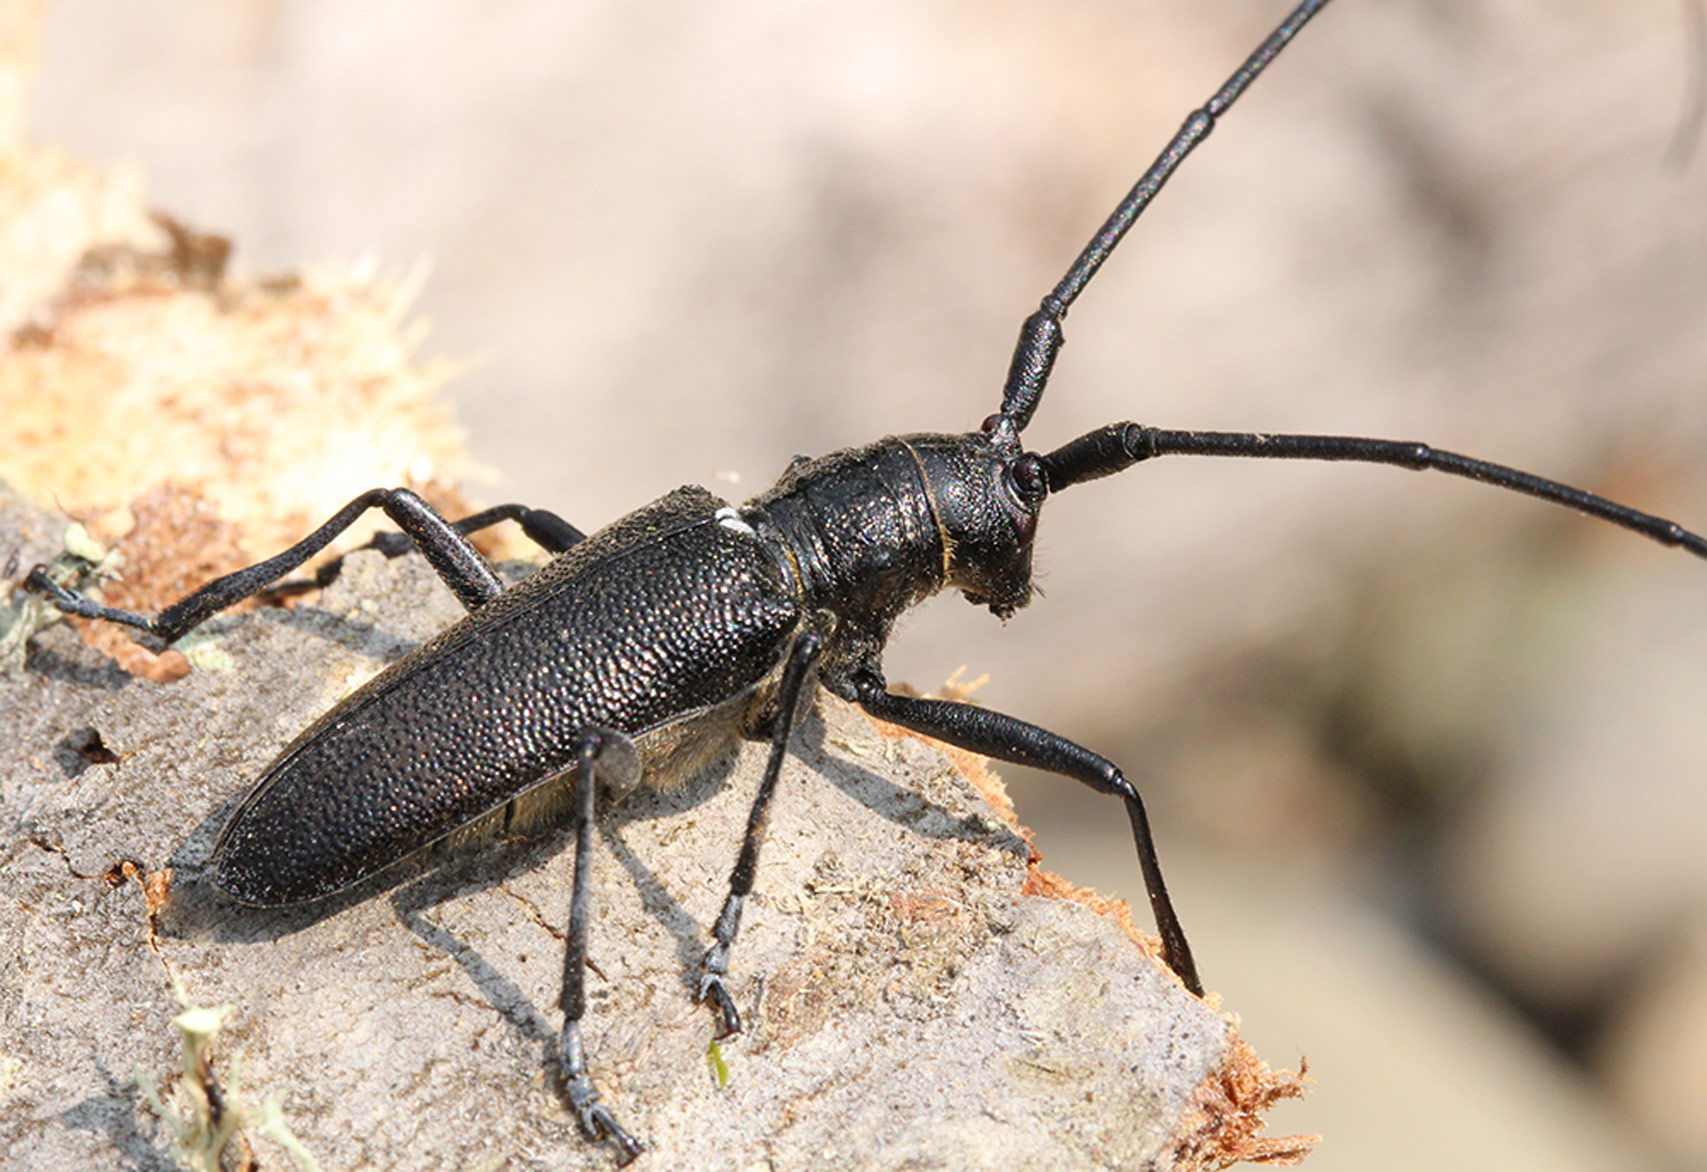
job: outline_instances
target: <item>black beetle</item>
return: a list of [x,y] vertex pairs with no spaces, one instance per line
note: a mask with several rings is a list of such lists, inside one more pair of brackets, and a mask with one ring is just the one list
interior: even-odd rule
[[[390,554],[418,547],[471,613],[328,712],[285,750],[231,817],[212,857],[215,882],[241,901],[266,906],[312,901],[344,888],[438,840],[554,777],[573,776],[579,828],[562,1003],[561,1076],[584,1131],[632,1157],[641,1147],[612,1117],[589,1077],[580,1039],[596,776],[616,799],[638,784],[692,772],[740,738],[768,739],[773,746],[699,984],[725,1035],[741,1028],[725,979],[790,732],[811,679],[884,719],[1001,760],[1051,770],[1123,799],[1168,963],[1194,993],[1202,983],[1164,885],[1140,797],[1112,762],[1039,727],[965,703],[898,696],[886,688],[881,658],[895,620],[907,608],[948,587],[1005,619],[1031,600],[1031,554],[1040,507],[1049,494],[1164,454],[1363,461],[1445,471],[1553,500],[1707,558],[1707,540],[1663,520],[1526,473],[1417,444],[1351,437],[1169,431],[1116,422],[1040,455],[1020,441],[1048,382],[1069,308],[1168,177],[1255,77],[1327,0],[1300,5],[1177,135],[1022,328],[999,410],[971,434],[901,436],[794,464],[775,487],[737,508],[698,488],[683,488],[588,538],[551,513],[511,504],[450,524],[407,490],[374,490],[357,498],[308,538],[275,557],[211,583],[152,618],[110,609],[59,587],[39,566],[26,581],[67,612],[124,623],[169,643],[224,607],[262,590],[307,562],[370,507],[382,508],[408,536],[376,541]],[[507,518],[558,556],[544,570],[506,591],[466,535]]]

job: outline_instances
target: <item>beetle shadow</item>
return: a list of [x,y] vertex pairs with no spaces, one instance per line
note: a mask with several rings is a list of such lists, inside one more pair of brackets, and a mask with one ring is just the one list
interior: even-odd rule
[[[458,965],[523,1042],[542,1045],[547,1066],[556,1061],[560,1035],[529,997],[472,945],[425,915],[429,909],[453,897],[501,885],[513,876],[553,863],[570,853],[577,825],[566,809],[572,787],[560,782],[550,830],[506,841],[499,857],[477,863],[474,874],[446,862],[432,871],[404,880],[389,897],[394,913],[405,928]],[[664,790],[643,789],[612,808],[598,823],[599,834],[638,887],[645,911],[665,926],[675,940],[685,988],[693,989],[703,929],[623,840],[618,829],[629,822],[656,819],[683,813],[708,800],[724,787],[736,761],[731,752],[682,786]],[[566,921],[573,886],[566,873],[560,885],[562,922]],[[541,923],[557,941],[564,935],[541,915]],[[597,970],[596,941],[588,965]]]
[[144,1172],[168,1172],[181,1167],[167,1146],[150,1138],[137,1123],[145,1105],[137,1077],[120,1079],[98,1054],[92,1059],[105,1092],[93,1094],[60,1110],[56,1119],[69,1130],[86,1132],[99,1136],[125,1159],[125,1167]]
[[[392,628],[397,621],[396,615],[384,620],[364,620],[321,607],[327,591],[338,589],[338,574],[320,588],[322,594],[313,602],[268,607],[267,612],[274,620],[311,636],[335,643],[354,653],[376,660],[387,666],[411,652],[464,616],[446,611],[443,621],[420,632],[419,636],[399,634]],[[538,571],[543,563],[524,560],[507,559],[490,565],[508,589]],[[357,555],[386,558],[386,562],[403,555],[382,555],[368,547],[362,547],[337,560]],[[432,583],[430,588],[445,591],[445,598],[451,597],[448,585],[441,580]],[[410,558],[426,566],[418,554],[409,554]],[[391,566],[387,572],[401,572],[403,566]],[[207,623],[197,630],[210,629]]]
[[309,636],[336,644],[351,652],[377,661],[386,667],[419,647],[423,641],[397,634],[379,623],[355,619],[307,605],[280,607],[268,612],[272,620]]
[[[508,841],[515,859],[482,861],[473,875],[446,860],[429,873],[404,881],[390,896],[395,915],[412,933],[459,965],[522,1040],[546,1047],[547,1062],[555,1060],[558,1032],[515,984],[459,936],[424,916],[428,909],[457,895],[492,886],[570,853],[575,828],[571,817],[562,817],[548,833]],[[725,788],[738,758],[732,751],[683,785],[666,789],[642,788],[618,805],[608,807],[598,820],[599,837],[634,883],[645,911],[671,934],[682,988],[690,999],[697,999],[701,960],[710,940],[710,924],[702,924],[677,898],[669,885],[626,840],[622,832],[630,824],[675,816],[697,807]],[[1014,829],[973,812],[958,816],[915,790],[897,784],[851,758],[831,752],[826,740],[826,726],[815,705],[799,724],[791,756],[816,776],[812,782],[827,780],[860,805],[906,831],[930,839],[967,841],[1027,858],[1031,847]],[[561,915],[566,919],[572,886],[564,876]],[[738,837],[729,843],[728,867],[733,869],[741,844]],[[588,964],[596,969],[596,933]],[[552,935],[561,941],[563,932],[547,925]]]
[[[425,848],[346,889],[307,905],[277,908],[246,907],[215,887],[208,864],[214,841],[245,794],[234,794],[192,831],[170,861],[178,879],[159,918],[159,930],[166,936],[210,937],[222,943],[270,942],[305,929],[357,905],[387,895],[397,920],[421,941],[456,963],[523,1043],[545,1046],[547,1061],[554,1061],[559,1034],[547,1017],[510,978],[469,943],[428,916],[430,910],[454,898],[498,886],[571,853],[575,827],[567,802],[572,788],[560,778],[544,784],[560,792],[546,797],[524,830],[482,835],[464,832]],[[909,833],[940,841],[965,841],[1027,857],[1030,847],[1012,828],[977,813],[955,814],[916,790],[897,784],[828,744],[825,724],[815,706],[797,728],[792,756],[816,775],[810,784],[828,781],[858,804]],[[622,831],[630,824],[681,815],[725,790],[737,757],[731,752],[682,785],[666,789],[643,788],[599,817],[600,838],[635,884],[646,912],[671,934],[684,992],[697,997],[699,965],[710,938],[710,924],[701,924],[676,897],[668,883],[628,843]],[[566,917],[572,886],[565,871],[560,909],[547,909],[540,920],[559,941],[563,933],[545,921]],[[728,865],[732,870],[741,845],[738,835],[729,842]],[[790,785],[777,797],[785,806],[801,792]]]
[[83,642],[67,624],[58,624],[36,634],[26,645],[23,672],[37,674],[58,683],[97,689],[108,692],[118,692],[131,684],[134,678],[126,672],[111,658]]
[[[866,809],[910,833],[938,841],[956,840],[974,843],[1028,858],[1031,847],[1014,829],[973,813],[958,816],[914,789],[901,786],[846,755],[832,752],[827,742],[827,727],[815,703],[797,724],[789,756],[813,774],[807,786],[829,782]],[[680,813],[705,799],[682,802],[679,791],[642,790],[599,820],[600,836],[639,890],[645,908],[675,939],[684,988],[697,996],[699,963],[709,942],[709,925],[701,925],[673,895],[669,885],[630,847],[620,833],[626,825]],[[721,789],[736,760],[731,753],[716,766],[716,789]],[[730,840],[727,867],[732,871],[741,847],[739,836]],[[791,795],[781,791],[773,801],[786,806]]]
[[[910,833],[938,841],[962,841],[1028,858],[1031,847],[1015,829],[1000,821],[983,816],[977,808],[986,802],[964,781],[976,807],[968,814],[955,814],[917,790],[898,784],[844,752],[835,751],[826,739],[827,727],[815,710],[811,719],[802,722],[798,739],[817,759],[810,759],[796,753],[819,776],[865,808]],[[830,763],[830,768],[822,768],[819,762]]]
[[453,932],[429,918],[425,912],[446,897],[444,893],[424,898],[413,898],[411,887],[407,886],[391,894],[392,908],[400,923],[426,945],[442,953],[461,967],[481,994],[522,1041],[547,1047],[548,1062],[558,1039],[558,1032],[521,989],[477,950]]

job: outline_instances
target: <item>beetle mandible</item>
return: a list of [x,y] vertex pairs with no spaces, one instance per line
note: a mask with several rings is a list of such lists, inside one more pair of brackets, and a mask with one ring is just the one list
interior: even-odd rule
[[[169,644],[212,615],[298,569],[370,508],[381,508],[407,536],[377,541],[389,553],[418,547],[470,612],[467,618],[395,664],[316,722],[283,752],[232,816],[213,853],[214,881],[242,902],[266,906],[312,901],[349,886],[557,775],[572,775],[578,823],[559,1043],[560,1075],[583,1130],[631,1157],[641,1150],[593,1086],[581,1041],[596,777],[611,797],[694,769],[741,737],[768,740],[772,748],[698,985],[725,1036],[742,1028],[728,985],[729,965],[790,733],[814,681],[886,720],[998,759],[1056,772],[1123,800],[1168,964],[1194,993],[1203,986],[1167,892],[1140,796],[1112,761],[1033,724],[959,702],[910,698],[888,691],[881,658],[895,621],[904,610],[947,588],[1005,619],[1030,602],[1037,516],[1048,495],[1166,454],[1361,461],[1441,471],[1550,499],[1707,558],[1707,542],[1673,523],[1520,471],[1417,444],[1352,437],[1173,431],[1115,422],[1041,454],[1022,444],[1062,344],[1067,311],[1168,178],[1251,82],[1328,0],[1300,5],[1183,127],[1023,326],[997,412],[970,434],[899,436],[793,465],[775,487],[737,507],[696,488],[683,488],[590,537],[547,511],[510,504],[450,523],[407,490],[375,490],[358,497],[306,539],[275,557],[211,583],[151,618],[116,610],[60,588],[38,567],[26,581],[69,613],[124,623]],[[469,533],[510,518],[557,557],[526,581],[507,590],[468,541]]]

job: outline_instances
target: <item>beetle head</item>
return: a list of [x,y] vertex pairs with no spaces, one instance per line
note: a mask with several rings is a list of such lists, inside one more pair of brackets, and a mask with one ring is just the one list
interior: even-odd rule
[[944,538],[946,585],[960,589],[971,603],[985,606],[1004,620],[1029,603],[1032,592],[1032,550],[1038,515],[1049,485],[1039,458],[1023,450],[1016,433],[996,416],[978,433],[954,436],[910,437],[909,442],[925,476],[934,513]]

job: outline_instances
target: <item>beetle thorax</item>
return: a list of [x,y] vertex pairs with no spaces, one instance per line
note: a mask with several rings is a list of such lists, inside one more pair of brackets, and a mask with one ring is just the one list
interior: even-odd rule
[[874,665],[900,612],[947,587],[958,587],[973,601],[1005,617],[1030,600],[1030,536],[1035,526],[1035,511],[1021,508],[1008,485],[1009,456],[982,434],[895,436],[812,460],[798,460],[777,485],[741,510],[779,537],[799,579],[804,608],[835,615],[835,629],[824,667],[831,674],[837,663]]
[[892,621],[901,610],[939,591],[945,583],[943,541],[917,463],[904,443],[891,439],[809,460],[799,460],[773,489],[750,502],[744,511],[764,517],[781,537],[798,574],[805,608],[833,612],[841,621],[863,627],[873,620]]

